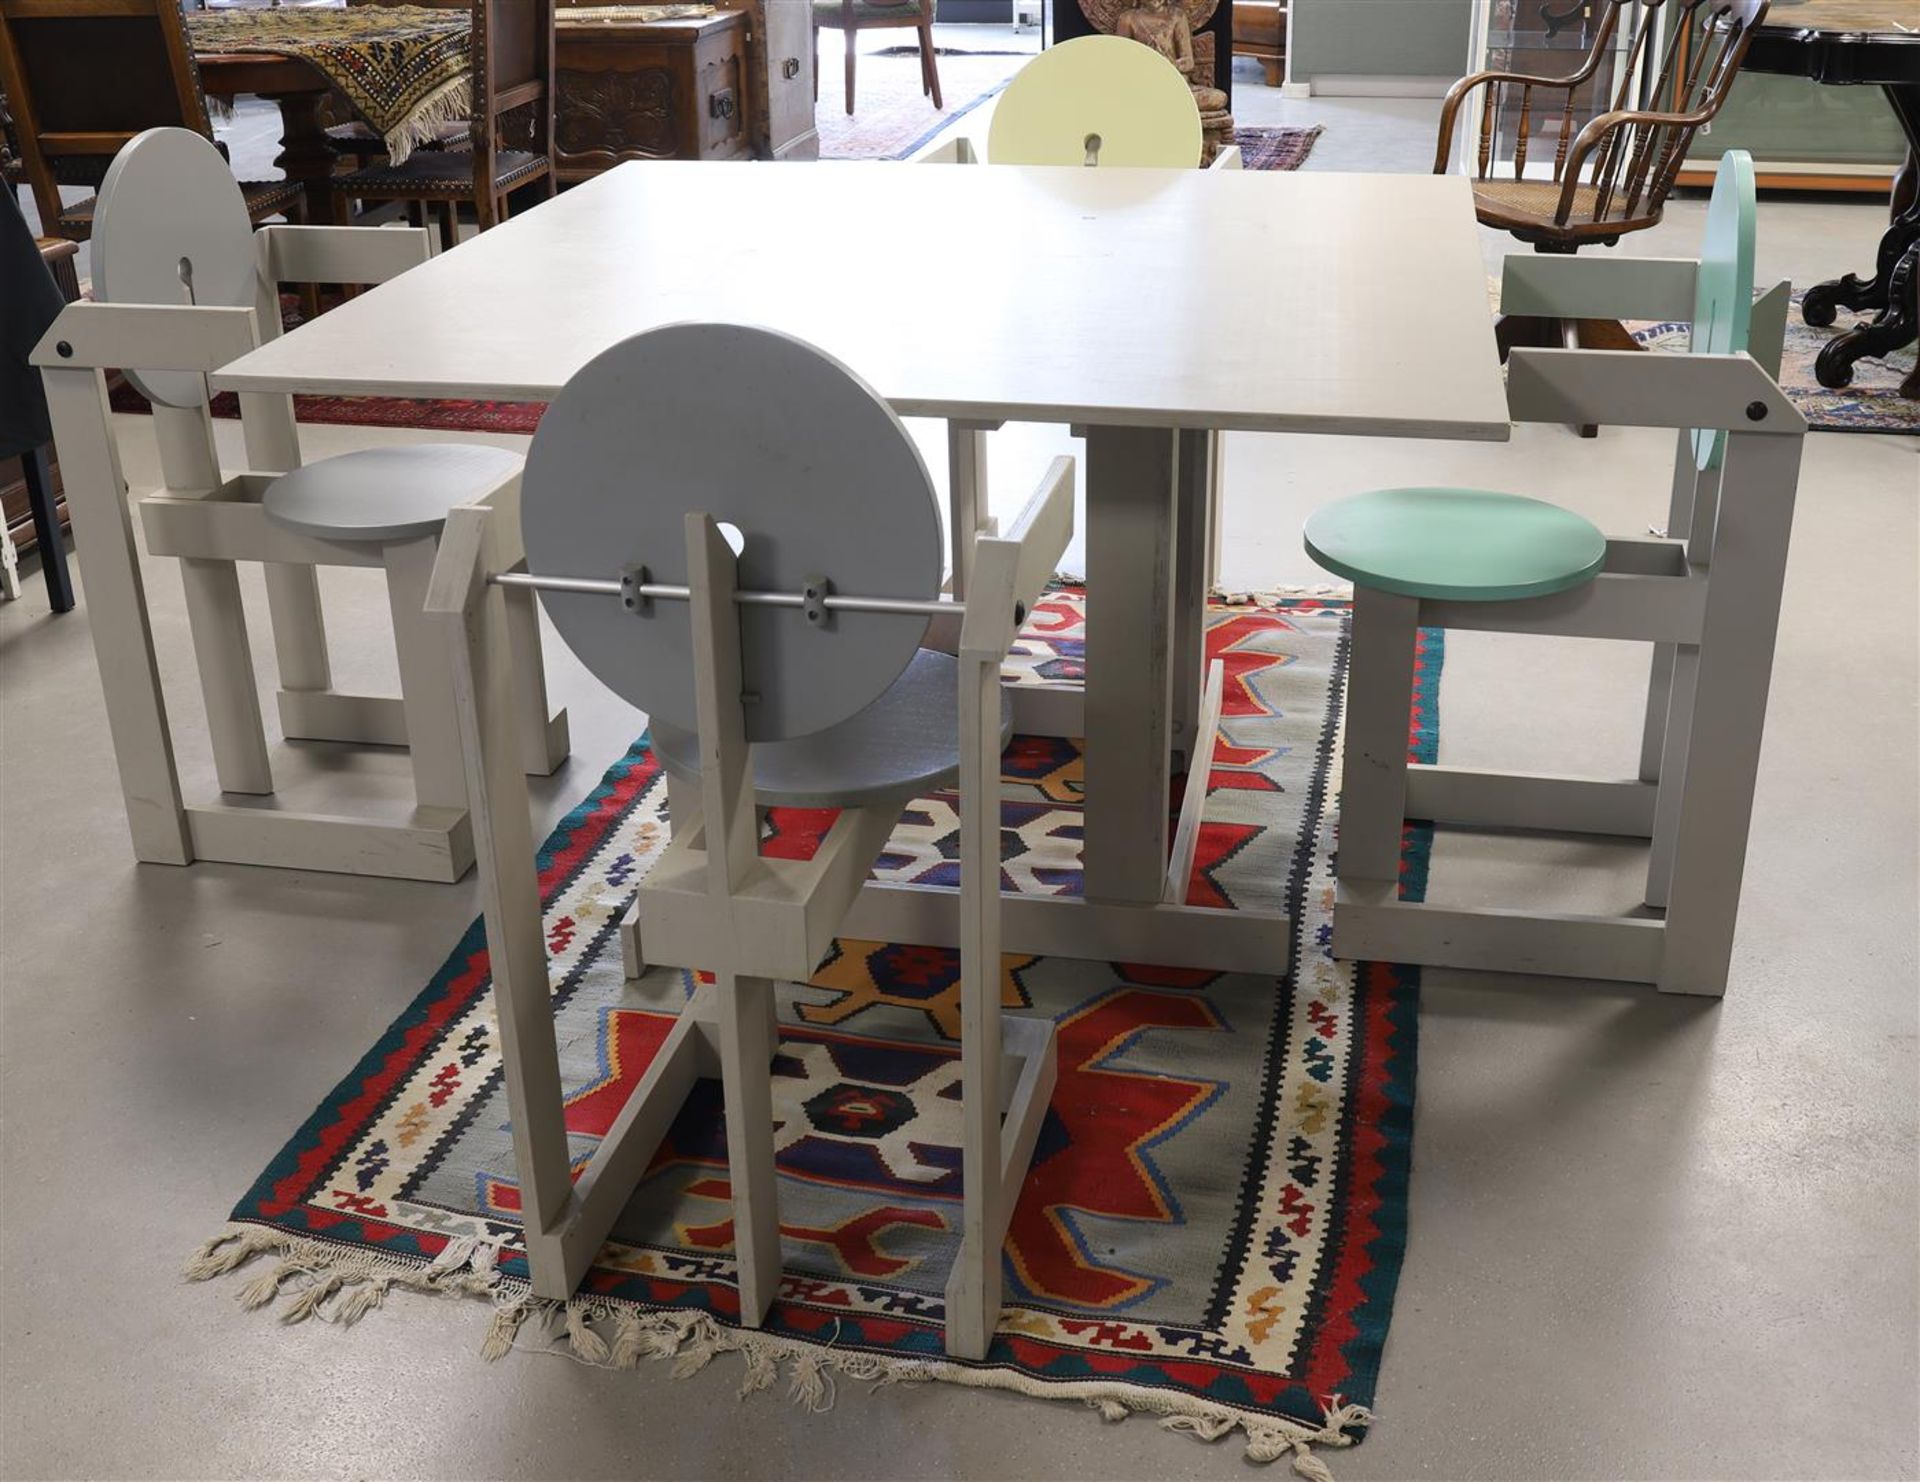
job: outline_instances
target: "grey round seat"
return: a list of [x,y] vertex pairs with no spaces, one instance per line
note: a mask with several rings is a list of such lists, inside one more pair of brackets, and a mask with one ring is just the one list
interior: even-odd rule
[[[752,745],[755,800],[760,805],[826,808],[897,802],[955,782],[959,770],[958,662],[952,655],[922,648],[895,682],[868,706],[847,719],[809,736]],[[655,752],[670,775],[686,781],[700,777],[698,734],[655,719],[650,728]],[[1005,745],[1013,724],[1011,698],[1001,690],[1001,744]]]
[[432,443],[366,449],[325,458],[285,473],[268,487],[261,500],[266,517],[281,526],[315,538],[340,541],[394,542],[436,534],[451,508],[482,498],[519,470],[523,461],[515,452],[491,446],[457,443]]

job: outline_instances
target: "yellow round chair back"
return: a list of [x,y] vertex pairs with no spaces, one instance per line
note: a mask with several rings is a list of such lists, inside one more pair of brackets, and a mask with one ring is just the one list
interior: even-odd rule
[[1045,50],[1015,76],[997,101],[988,136],[987,157],[994,164],[1107,165],[1193,169],[1200,161],[1203,145],[1201,117],[1188,83],[1173,63],[1149,47],[1123,37],[1096,35],[1072,39]]

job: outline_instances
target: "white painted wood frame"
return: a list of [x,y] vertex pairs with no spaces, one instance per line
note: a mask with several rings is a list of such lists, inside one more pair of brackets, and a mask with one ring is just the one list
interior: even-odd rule
[[[269,472],[222,473],[207,407],[152,406],[163,484],[137,501],[151,554],[178,558],[220,797],[201,803],[183,799],[153,647],[129,505],[106,399],[105,367],[174,368],[204,372],[253,348],[262,309],[84,304],[70,305],[34,352],[46,383],[88,593],[90,617],[136,854],[141,861],[183,864],[199,859],[438,881],[457,880],[472,864],[472,842],[440,643],[426,635],[419,606],[434,553],[431,540],[408,548],[312,539],[272,526],[258,502],[275,475],[299,461],[289,395],[244,396],[247,449],[281,466]],[[243,559],[263,562],[282,678],[281,719],[289,734],[409,746],[417,794],[413,807],[381,818],[278,807],[236,564]],[[313,568],[321,564],[387,565],[405,694],[397,701],[333,691]],[[566,748],[565,716],[546,716],[543,673],[522,663],[515,673],[521,700],[539,719],[538,771],[551,770]],[[381,265],[418,261],[416,234],[382,231]],[[296,237],[304,271],[322,271],[326,244]],[[282,269],[271,228],[260,236],[261,274]],[[522,722],[523,743],[532,751],[536,726]],[[517,478],[488,497],[513,499]],[[355,260],[362,271],[377,265],[364,251]],[[225,793],[261,800],[229,803]]]
[[[452,635],[455,702],[473,807],[490,942],[497,941],[496,988],[516,1035],[503,1041],[521,1181],[530,1191],[527,1242],[535,1294],[569,1297],[696,1077],[718,1075],[723,1084],[742,1323],[759,1326],[776,1294],[781,1270],[769,1061],[775,1049],[774,984],[807,979],[829,948],[908,801],[843,810],[810,860],[761,858],[750,749],[745,738],[734,556],[710,517],[686,515],[701,774],[671,791],[672,841],[644,878],[620,937],[629,977],[651,965],[705,969],[716,981],[697,993],[571,1190],[565,1137],[552,1131],[561,1102],[524,781],[501,757],[513,751],[503,590],[489,583],[487,524],[503,516],[476,508],[453,512],[425,606]],[[999,1322],[1002,1241],[1057,1076],[1052,1024],[1002,1017],[999,871],[1000,671],[1026,613],[1045,589],[1073,527],[1073,461],[1059,458],[1005,535],[977,534],[964,564],[969,589],[959,634],[963,1193],[960,1248],[947,1290],[949,1353],[984,1358]],[[532,1097],[542,1099],[542,1115],[527,1122]]]
[[[246,391],[548,399],[607,344],[657,325],[700,319],[763,323],[816,344],[858,371],[902,415],[971,423],[1034,421],[1175,432],[1265,431],[1490,440],[1509,436],[1469,190],[1465,179],[1218,170],[902,169],[880,164],[795,173],[653,161],[612,170],[529,215],[510,233],[487,233],[222,369],[215,384]],[[1104,958],[1123,941],[1130,959],[1273,973],[1287,970],[1291,932],[1281,917],[1168,906],[1160,900],[1165,853],[1149,868],[1135,859],[1127,893],[1106,901],[1008,898],[1003,921],[1006,948]],[[1023,272],[995,277],[989,299],[936,295],[916,308],[915,334],[901,335],[897,307],[880,300],[821,300],[803,264],[769,266],[758,246],[764,221],[804,218],[813,224],[816,254],[856,256],[909,220],[940,219],[944,230],[922,242],[929,277],[958,277],[982,262],[1022,262]],[[1085,704],[1115,709],[1135,704],[1141,680],[1130,652],[1118,671],[1091,667],[1089,694],[1026,686],[1014,696],[1018,729],[1086,735]],[[949,893],[873,885],[853,909],[863,929],[904,941],[958,944],[959,906]],[[1140,858],[1167,847],[1165,804],[1154,810],[1145,791],[1088,796],[1089,825]],[[1210,325],[1215,355],[1173,358],[1138,355],[1139,344],[1183,344],[1197,323]],[[1113,751],[1173,737],[1155,724],[1095,744],[1092,772],[1113,771]],[[1089,539],[1125,498],[1104,492],[1088,466]],[[1200,618],[1191,606],[1153,629],[1168,646]],[[517,286],[482,323],[467,311],[504,281]],[[651,223],[685,218],[710,224],[698,238],[656,232]],[[1169,518],[1174,540],[1151,548],[1166,563],[1195,523]],[[1209,272],[1167,278],[1167,255],[1209,263]],[[971,160],[966,140],[945,140],[922,156]],[[1198,704],[1198,666],[1193,691],[1164,701],[1176,721]],[[1404,241],[1422,243],[1422,273],[1404,273]],[[1154,758],[1130,758],[1118,774],[1161,772]],[[1089,642],[1098,647],[1099,582],[1093,579]],[[1382,361],[1377,346],[1391,341],[1417,352]],[[1328,292],[1328,283],[1369,284],[1366,293]],[[1384,237],[1376,224],[1390,215],[1403,229]],[[555,276],[538,265],[565,259],[570,272]],[[1173,659],[1161,651],[1148,664],[1166,673]],[[1013,332],[1043,322],[1047,335]]]
[[[1783,284],[1760,300],[1762,362],[1750,356],[1667,356],[1581,351],[1515,351],[1509,391],[1516,418],[1680,428],[1667,540],[1611,540],[1602,575],[1576,591],[1521,602],[1437,602],[1357,590],[1333,946],[1340,957],[1652,983],[1664,992],[1719,996],[1727,985],[1805,424],[1775,383],[1786,291]],[[1419,624],[1650,642],[1655,652],[1637,777],[1613,780],[1502,774],[1404,764],[1413,641]],[[1413,903],[1397,898],[1399,835],[1404,818],[1490,827],[1612,834],[1651,839],[1647,905],[1665,914],[1611,918]],[[1531,312],[1617,312],[1616,286],[1634,287],[1636,275],[1609,272],[1581,298],[1528,300]],[[1688,437],[1694,426],[1730,433],[1721,469],[1698,471]],[[1679,295],[1677,265],[1657,265],[1655,290]],[[1523,280],[1558,284],[1576,264],[1554,264],[1554,272],[1523,272]]]

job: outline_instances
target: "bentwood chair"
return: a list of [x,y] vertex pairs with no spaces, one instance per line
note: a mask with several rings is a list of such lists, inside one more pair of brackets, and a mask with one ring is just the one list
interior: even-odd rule
[[[941,533],[933,485],[913,443],[889,407],[849,370],[804,343],[761,328],[685,323],[630,337],[589,362],[558,394],[535,436],[520,497],[527,575],[503,575],[488,557],[503,511],[457,510],[449,520],[429,604],[448,626],[468,771],[532,1288],[542,1298],[570,1298],[696,1077],[718,1075],[723,1091],[741,1322],[758,1327],[776,1296],[781,1266],[771,1059],[777,1042],[775,984],[812,975],[911,798],[956,781],[960,792],[963,1203],[958,1254],[947,1290],[947,1351],[982,1358],[999,1319],[1003,1235],[1048,1103],[1055,1068],[1052,1024],[1000,1015],[1000,756],[1011,723],[999,668],[1071,535],[1072,460],[1058,459],[1006,537],[978,540],[957,657],[918,646],[940,611]],[[558,1057],[527,793],[514,753],[502,582],[536,586],[559,633],[593,675],[650,717],[653,749],[670,776],[671,840],[639,885],[639,950],[646,963],[706,973],[623,1110],[578,1172]],[[840,810],[815,855],[804,862],[760,854],[759,810],[775,804]]]
[[[1321,566],[1355,582],[1353,642],[1338,841],[1334,952],[1344,958],[1653,983],[1662,991],[1719,996],[1727,986],[1805,422],[1775,384],[1790,288],[1784,282],[1753,303],[1755,194],[1751,159],[1731,151],[1720,164],[1699,262],[1510,258],[1504,288],[1527,311],[1596,312],[1693,321],[1692,355],[1520,349],[1509,363],[1509,397],[1518,421],[1597,415],[1614,424],[1680,428],[1665,538],[1608,539],[1585,518],[1534,498],[1472,489],[1397,489],[1354,496],[1314,512],[1304,529],[1307,551]],[[1616,781],[1408,765],[1406,728],[1420,626],[1637,641],[1655,645],[1638,778]],[[1598,916],[1415,903],[1398,898],[1403,825],[1409,817],[1441,824],[1648,839],[1645,914]]]
[[[447,510],[465,503],[516,499],[521,460],[508,450],[472,444],[400,444],[302,463],[290,396],[251,394],[241,397],[248,471],[225,476],[213,436],[205,375],[279,333],[277,282],[380,283],[428,259],[432,244],[424,230],[250,226],[238,189],[211,144],[187,129],[144,132],[117,156],[101,186],[93,266],[97,302],[69,305],[34,353],[45,381],[82,564],[135,562],[102,368],[119,366],[151,403],[163,484],[135,502],[150,557],[177,557],[220,793],[218,802],[184,804],[144,611],[132,617],[147,633],[144,655],[102,636],[101,603],[143,602],[137,569],[97,584],[95,637],[139,858],[176,864],[205,859],[410,879],[457,881],[472,863],[471,829],[444,650],[424,614],[427,578]],[[277,800],[237,567],[262,562],[279,669],[281,730],[290,738],[407,747],[416,797],[412,808],[331,812],[297,810]],[[384,568],[402,684],[398,699],[335,691],[316,578],[320,565]],[[566,755],[565,717],[547,718],[536,616],[523,595],[515,615],[519,741],[530,766],[550,773]]]
[[917,29],[923,93],[930,97],[936,111],[944,107],[937,71],[937,57],[932,32],[934,0],[812,0],[812,23],[814,62],[814,95],[817,103],[819,83],[819,32],[824,27],[843,31],[845,43],[845,110],[848,115],[855,113],[857,37],[861,30],[911,27]]
[[[63,205],[60,185],[98,187],[114,155],[140,131],[166,126],[190,130],[212,143],[213,133],[179,0],[23,0],[0,0],[0,89],[5,92],[21,159],[44,233],[85,242],[94,229],[95,197]],[[257,222],[276,215],[299,221],[305,212],[300,185],[283,180],[240,185],[249,220]]]
[[[1586,58],[1573,73],[1556,78],[1496,71],[1479,72],[1453,85],[1443,102],[1434,174],[1449,172],[1461,106],[1479,93],[1479,124],[1472,165],[1475,212],[1482,224],[1505,230],[1542,253],[1571,253],[1588,244],[1614,245],[1622,236],[1657,225],[1693,139],[1717,117],[1739,71],[1754,31],[1766,16],[1769,0],[1602,0]],[[1521,316],[1505,305],[1497,336],[1502,354],[1517,344],[1614,349],[1635,348],[1617,323]],[[1639,18],[1610,86],[1602,69],[1614,55],[1614,37],[1623,13],[1638,4]],[[1584,98],[1601,110],[1575,134],[1574,123]],[[1510,152],[1511,174],[1501,176],[1502,161]]]
[[[550,198],[554,190],[554,0],[471,0],[473,33],[471,89],[472,106],[465,147],[415,150],[402,162],[380,161],[334,179],[335,218],[344,224],[354,202],[399,201],[425,209],[442,208],[442,246],[456,243],[460,208],[470,207],[482,232],[506,218],[512,192],[537,183]],[[524,141],[510,131],[510,117],[526,121]]]

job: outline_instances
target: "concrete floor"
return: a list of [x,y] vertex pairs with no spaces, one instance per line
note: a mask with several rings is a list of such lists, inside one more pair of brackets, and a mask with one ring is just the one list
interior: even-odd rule
[[[1331,1458],[1341,1478],[1912,1477],[1920,1470],[1916,1286],[1916,576],[1920,440],[1818,434],[1808,439],[1732,990],[1720,1005],[1601,986],[1431,972],[1424,993],[1410,1246],[1368,1442]],[[185,1286],[176,1269],[312,1107],[424,982],[476,908],[474,890],[212,866],[138,868],[131,861],[83,608],[54,620],[32,578],[25,601],[0,608],[0,1469],[7,1477],[250,1476],[1228,1477],[1247,1473],[1236,1443],[1207,1447],[1135,1419],[1118,1432],[1080,1409],[932,1385],[871,1393],[844,1383],[831,1413],[809,1417],[769,1395],[737,1406],[728,1362],[676,1384],[658,1367],[627,1375],[524,1354],[487,1366],[476,1355],[484,1314],[472,1303],[400,1297],[351,1332],[240,1312],[227,1287]],[[1522,428],[1504,448],[1247,436],[1229,439],[1225,582],[1262,588],[1322,579],[1299,551],[1299,523],[1314,506],[1353,489],[1411,481],[1478,483],[1542,494],[1629,534],[1662,517],[1669,442],[1613,428],[1589,445],[1556,428]],[[1634,754],[1643,650],[1455,635],[1441,695],[1446,761],[1624,774]],[[1589,843],[1538,843],[1516,852],[1469,835],[1442,840],[1435,890],[1456,897],[1626,906],[1634,880],[1629,853]],[[1326,122],[1311,168],[1425,169],[1434,104],[1376,100],[1286,102],[1249,81],[1236,98],[1244,122]],[[1768,200],[1761,210],[1761,271],[1808,281],[1869,262],[1879,225],[1868,206]],[[553,688],[574,713],[575,757],[536,797],[548,821],[579,796],[642,723],[551,648]],[[152,562],[147,577],[190,789],[211,788],[175,570]],[[348,678],[391,682],[385,604],[367,572],[325,573],[338,666]],[[405,767],[393,754],[340,761],[281,752],[290,791],[321,780],[395,798]],[[1014,501],[1064,431],[1020,427],[994,440],[997,497]],[[1687,200],[1629,250],[1680,255],[1697,239],[1702,206]],[[362,429],[310,428],[310,456],[401,436]],[[121,418],[136,485],[153,466],[143,420]]]

